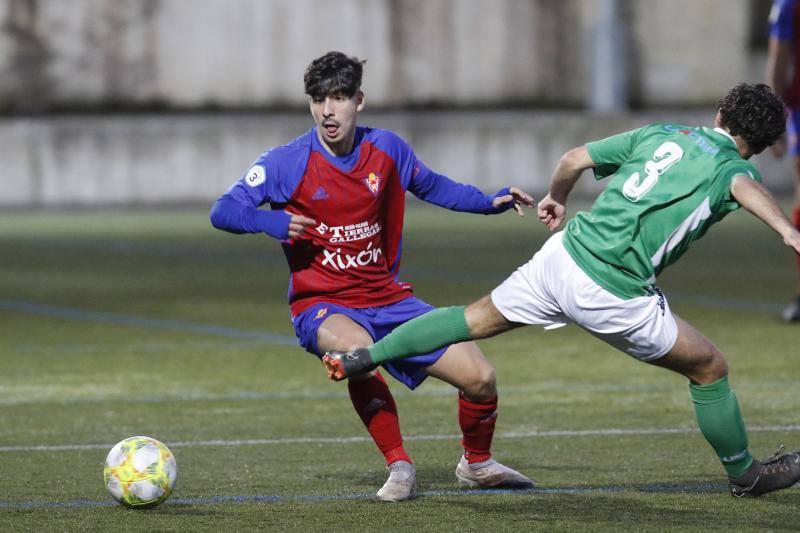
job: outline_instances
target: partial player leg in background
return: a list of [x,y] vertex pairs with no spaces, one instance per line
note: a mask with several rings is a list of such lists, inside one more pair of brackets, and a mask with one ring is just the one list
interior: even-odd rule
[[[796,276],[795,298],[783,311],[783,319],[788,322],[800,322],[800,254],[796,258]],[[800,157],[796,152],[796,148],[793,144],[792,148],[793,152],[793,163],[795,178],[795,192],[792,213],[792,221],[796,228],[800,229]]]

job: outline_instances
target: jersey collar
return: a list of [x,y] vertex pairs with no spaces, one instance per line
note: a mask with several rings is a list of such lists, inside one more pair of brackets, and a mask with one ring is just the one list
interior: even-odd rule
[[323,155],[323,157],[335,167],[346,173],[354,169],[360,158],[360,148],[365,136],[365,128],[357,125],[353,149],[349,154],[341,156],[336,156],[332,154],[323,146],[315,127],[311,129],[312,144],[312,148]]
[[724,136],[728,138],[733,145],[738,148],[738,147],[735,140],[732,135],[723,129],[719,127],[714,127],[713,131]]

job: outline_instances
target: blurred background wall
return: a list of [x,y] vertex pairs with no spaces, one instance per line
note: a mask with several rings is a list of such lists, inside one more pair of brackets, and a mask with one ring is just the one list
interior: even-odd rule
[[[362,123],[398,130],[433,169],[491,190],[512,181],[541,194],[560,153],[572,146],[664,117],[690,124],[710,124],[716,100],[738,81],[763,81],[769,0],[273,0],[0,0],[0,205],[43,206],[210,201],[226,189],[264,149],[290,140],[312,126],[301,78],[308,61],[334,48],[366,59],[364,87],[368,100]],[[778,193],[791,189],[789,163],[764,155],[756,160]],[[598,187],[586,179],[580,192],[592,192]]]

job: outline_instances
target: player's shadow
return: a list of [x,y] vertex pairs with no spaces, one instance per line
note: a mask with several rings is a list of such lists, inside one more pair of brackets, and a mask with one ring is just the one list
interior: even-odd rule
[[[641,492],[667,492],[693,494],[692,484],[660,485],[657,491],[648,485],[627,485],[625,491],[614,494],[590,493],[549,495],[539,494],[534,490],[520,494],[524,499],[471,498],[467,499],[456,498],[448,499],[448,505],[469,510],[481,516],[507,517],[515,522],[542,525],[552,523],[554,528],[568,521],[622,530],[647,524],[654,525],[667,522],[673,527],[685,527],[690,531],[703,524],[725,529],[738,530],[743,526],[740,515],[727,516],[719,510],[718,497],[732,498],[721,491],[725,488],[718,487],[720,494],[698,494],[692,497],[707,497],[707,506],[695,500],[690,505],[684,500],[642,497]],[[765,504],[771,508],[776,504],[787,511],[783,513],[749,513],[745,530],[784,530],[790,522],[794,524],[793,511],[800,502],[800,491],[792,490],[765,496],[756,501],[741,502],[741,505],[753,505],[762,510]]]
[[[418,482],[427,486],[432,490],[446,490],[459,487],[458,483],[455,476],[455,470],[457,462],[453,460],[452,464],[442,465],[427,465],[423,464],[417,467]],[[516,461],[513,466],[521,472],[526,474],[530,473],[534,473],[533,477],[536,477],[536,473],[562,471],[568,470],[583,471],[586,469],[579,466],[574,467],[567,465],[550,466],[537,463],[531,463]],[[423,490],[422,485],[419,489]]]
[[498,517],[513,517],[515,522],[542,525],[549,523],[563,525],[565,520],[575,523],[591,524],[597,526],[625,529],[633,525],[661,523],[667,515],[672,526],[684,526],[691,529],[699,524],[713,524],[718,517],[713,509],[703,510],[684,508],[674,505],[653,502],[621,496],[599,496],[595,494],[590,496],[586,495],[565,495],[558,498],[529,496],[523,501],[488,499],[452,500],[450,505],[468,509],[476,514]]

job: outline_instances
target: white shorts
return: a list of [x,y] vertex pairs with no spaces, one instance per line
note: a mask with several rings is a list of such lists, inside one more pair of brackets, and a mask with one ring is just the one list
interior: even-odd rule
[[665,297],[656,289],[653,294],[626,300],[621,299],[597,284],[576,264],[562,243],[563,232],[551,236],[530,261],[520,267],[490,294],[495,306],[505,318],[512,322],[544,326],[547,330],[574,323],[609,344],[642,361],[654,360],[669,352],[677,340],[677,325]]

